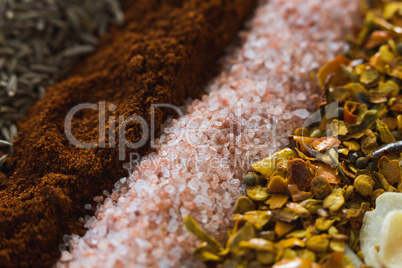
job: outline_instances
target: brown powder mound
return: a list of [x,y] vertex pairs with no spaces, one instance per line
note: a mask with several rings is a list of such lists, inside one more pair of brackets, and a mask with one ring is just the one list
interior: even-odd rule
[[[188,96],[199,96],[202,87],[217,70],[216,60],[240,26],[242,21],[251,11],[256,1],[246,0],[127,0],[123,3],[127,24],[123,29],[113,29],[101,42],[101,46],[94,55],[84,60],[77,66],[73,77],[49,88],[46,96],[31,109],[30,116],[20,124],[19,138],[15,143],[14,156],[7,162],[8,176],[0,176],[0,267],[50,267],[60,255],[58,247],[64,234],[84,234],[84,228],[78,219],[88,213],[84,208],[85,203],[91,203],[94,196],[101,194],[104,189],[111,189],[114,182],[128,173],[122,168],[123,161],[118,161],[118,148],[108,148],[108,134],[100,141],[106,141],[106,148],[81,149],[74,146],[67,140],[64,130],[64,120],[70,109],[83,102],[96,103],[106,100],[106,107],[113,103],[116,107],[115,112],[106,112],[106,117],[140,115],[149,123],[151,118],[151,103],[161,103],[182,104]],[[98,140],[99,115],[97,110],[86,109],[76,114],[72,123],[73,134],[78,141],[93,142]],[[142,137],[140,123],[129,123],[125,131],[128,141],[138,141]],[[158,130],[167,111],[163,110],[156,113],[155,125]],[[146,145],[135,151],[142,155],[150,152],[150,146]]]

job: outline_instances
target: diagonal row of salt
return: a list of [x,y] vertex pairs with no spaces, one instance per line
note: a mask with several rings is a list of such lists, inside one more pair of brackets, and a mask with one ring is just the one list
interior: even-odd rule
[[85,222],[89,229],[84,238],[74,237],[69,241],[70,251],[63,251],[57,267],[194,267],[203,265],[193,259],[192,252],[199,241],[185,230],[181,218],[190,214],[210,233],[223,239],[231,220],[234,202],[243,191],[241,180],[253,162],[288,144],[287,136],[309,116],[309,110],[314,109],[318,96],[318,90],[310,78],[310,73],[339,52],[344,45],[343,38],[353,30],[359,20],[358,1],[342,0],[272,0],[261,2],[254,17],[248,24],[248,29],[240,33],[242,45],[239,49],[233,46],[224,59],[224,71],[209,86],[207,95],[187,106],[187,115],[171,123],[157,142],[160,146],[159,152],[143,159],[130,177],[121,179],[112,193],[98,206],[96,216]]

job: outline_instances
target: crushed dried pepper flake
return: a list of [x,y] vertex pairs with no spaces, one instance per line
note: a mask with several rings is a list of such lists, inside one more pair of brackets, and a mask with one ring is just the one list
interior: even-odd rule
[[[332,135],[337,136],[343,136],[347,134],[348,132],[348,130],[344,121],[340,121],[340,120],[335,119],[331,122],[330,126],[331,132],[332,130]],[[332,146],[334,147],[338,147],[340,143],[340,141],[338,145],[337,143],[337,146]]]
[[348,123],[352,123],[356,122],[357,118],[357,114],[358,110],[359,109],[361,104],[357,102],[347,101],[344,106],[344,121]]
[[237,214],[232,217],[236,220],[246,221],[256,229],[260,230],[261,229],[269,222],[272,217],[272,212],[270,211],[263,211],[253,210],[255,211],[250,211],[245,213],[244,215]]
[[395,138],[394,137],[391,133],[391,132],[386,124],[381,121],[382,120],[377,120],[376,123],[376,127],[380,135],[381,141],[385,143],[391,143],[396,142]]
[[343,56],[338,56],[333,60],[324,65],[319,71],[318,76],[318,80],[321,88],[324,88],[325,83],[330,75],[332,75],[331,84],[333,86],[339,86],[344,84],[344,82],[345,76],[341,66],[349,63],[349,59]]
[[[247,210],[254,205],[254,210],[234,215],[235,228],[227,233],[229,238],[226,251],[217,255],[222,259],[215,261],[224,267],[271,266],[277,268],[289,267],[338,268],[352,268],[351,254],[360,261],[364,258],[360,252],[359,232],[365,212],[374,209],[377,197],[386,192],[402,191],[401,165],[402,161],[402,95],[399,90],[402,85],[402,32],[402,3],[374,0],[370,0],[365,9],[366,16],[364,25],[357,39],[351,40],[349,51],[324,65],[319,71],[317,79],[323,93],[318,112],[313,114],[316,123],[312,127],[298,128],[291,137],[295,143],[294,149],[286,148],[252,165],[255,172],[262,174],[267,180],[258,180],[254,186],[248,185],[246,191],[249,197],[241,197],[236,204],[236,212],[241,211],[240,202],[247,203]],[[202,258],[217,259],[209,250]],[[324,105],[338,103],[328,111]]]
[[335,221],[335,219],[331,219],[319,218],[315,221],[315,227],[320,231],[325,231],[329,230],[329,229]]
[[185,226],[190,232],[194,234],[200,239],[207,243],[211,248],[217,252],[221,251],[223,249],[219,242],[214,238],[201,229],[193,218],[189,216],[188,216],[184,218],[184,222]]
[[288,161],[289,168],[289,184],[293,184],[297,185],[298,189],[303,190],[301,191],[307,190],[310,186],[311,180],[315,177],[316,173],[314,166],[310,163],[303,160],[301,159],[295,158]]
[[360,149],[360,144],[356,141],[344,141],[341,143],[347,147],[349,151],[359,151]]
[[195,249],[194,256],[198,259],[204,262],[217,262],[222,260],[222,258],[220,256],[213,252],[211,252],[211,250],[207,242],[204,242],[201,244]]
[[251,199],[246,196],[243,196],[239,198],[238,199],[236,202],[234,212],[236,214],[243,214],[249,211],[251,211],[255,209],[255,206]]
[[332,192],[331,187],[328,182],[325,178],[320,177],[316,176],[311,182],[311,185],[310,189],[314,196],[315,197],[319,199],[323,199],[324,198]]
[[364,86],[371,87],[376,86],[374,85],[378,84],[378,80],[380,79],[380,73],[374,68],[369,67],[364,70],[360,76],[360,83],[364,85]]
[[371,196],[371,195],[373,192],[373,188],[375,184],[374,180],[371,177],[367,175],[360,175],[356,177],[354,181],[354,189],[363,196]]
[[297,238],[290,238],[282,240],[278,243],[280,247],[285,248],[301,247],[301,248],[305,247],[306,243],[304,241]]
[[380,173],[376,172],[373,172],[375,178],[377,182],[379,182],[383,189],[388,192],[396,192],[396,188],[389,184],[385,177]]
[[313,197],[313,193],[309,192],[301,191],[298,189],[297,185],[293,184],[289,184],[288,187],[290,193],[293,201],[296,202],[301,201],[312,198]]
[[282,176],[276,175],[270,179],[270,180],[268,184],[268,192],[271,194],[279,194],[286,193],[287,187],[287,182]]
[[322,268],[334,268],[345,267],[343,264],[343,256],[340,252],[336,252],[332,254],[331,254],[327,259],[325,263],[323,264]]
[[316,151],[321,152],[334,147],[339,147],[339,146],[341,142],[336,138],[331,136],[332,137],[323,137],[318,139],[314,141],[311,145]]
[[395,159],[391,161],[385,156],[383,156],[378,162],[378,166],[379,172],[383,175],[390,185],[401,182],[401,168],[398,160],[396,159]]
[[273,252],[275,251],[275,245],[273,242],[260,238],[253,238],[247,241],[242,241],[238,244],[241,248],[245,248],[257,250]]
[[364,46],[365,49],[370,49],[376,47],[385,43],[391,38],[393,37],[393,34],[389,32],[380,30],[376,30],[378,31],[373,31],[370,35]]
[[297,258],[289,259],[283,259],[275,264],[272,268],[287,268],[291,267],[300,268],[310,268],[312,263],[311,261],[302,258],[296,257]]
[[345,200],[342,194],[338,193],[332,193],[329,195],[324,199],[323,208],[327,208],[332,212],[339,210],[343,205],[345,201]]
[[295,223],[289,223],[278,221],[275,224],[275,228],[274,230],[276,234],[279,238],[283,237],[285,235],[295,228],[298,225]]
[[255,237],[255,231],[252,225],[247,222],[246,222],[243,227],[240,228],[237,232],[230,236],[227,243],[227,247],[230,251],[231,253],[235,255],[239,253],[240,247],[240,242],[245,241],[247,241]]
[[265,176],[268,180],[271,176],[276,170],[276,163],[280,160],[287,160],[293,157],[297,157],[297,154],[292,150],[288,148],[286,148],[264,159],[253,164],[252,165],[252,166],[255,171],[260,173]]
[[270,209],[275,209],[282,208],[285,204],[287,201],[289,197],[286,195],[273,194],[269,199],[264,202],[264,204],[269,205]]
[[327,164],[320,162],[316,161],[311,163],[314,165],[316,169],[317,177],[319,176],[324,179],[330,184],[336,185],[340,183],[341,182],[341,178],[338,173],[336,168],[333,167]]
[[383,123],[387,125],[388,129],[391,131],[395,130],[398,126],[397,119],[392,117],[387,117],[381,120]]
[[306,247],[310,250],[316,252],[324,252],[327,250],[329,243],[329,239],[324,236],[320,235],[314,235],[307,239],[306,243]]
[[252,200],[257,201],[264,201],[268,199],[269,195],[268,190],[267,188],[260,185],[255,185],[257,186],[252,186],[247,188],[246,192],[248,197]]

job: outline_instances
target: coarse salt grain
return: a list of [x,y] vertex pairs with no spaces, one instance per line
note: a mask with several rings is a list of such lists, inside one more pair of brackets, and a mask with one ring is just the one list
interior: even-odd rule
[[304,119],[308,118],[309,114],[310,115],[309,111],[308,111],[305,109],[298,109],[293,112],[295,116],[300,117],[298,118]]
[[[196,100],[187,107],[188,114],[165,129],[159,153],[142,162],[130,177],[113,191],[119,194],[119,199],[107,197],[104,204],[97,209],[96,219],[86,218],[92,224],[83,239],[76,237],[70,241],[71,257],[65,253],[57,266],[88,267],[199,267],[204,265],[192,258],[192,252],[199,241],[186,231],[181,220],[184,216],[191,215],[209,233],[222,240],[228,227],[232,224],[233,203],[244,190],[240,182],[253,162],[288,144],[287,135],[303,121],[315,106],[311,99],[304,96],[313,96],[316,89],[307,74],[337,54],[342,46],[342,38],[357,25],[358,1],[342,0],[273,0],[262,1],[249,25],[249,30],[240,33],[244,45],[238,49],[231,48],[232,53],[225,58],[224,71],[212,83],[202,101]],[[205,121],[208,128],[186,131],[186,123],[197,117]],[[158,166],[162,158],[170,158],[168,167]],[[97,226],[103,226],[108,229],[100,235]],[[150,179],[149,171],[160,179]]]

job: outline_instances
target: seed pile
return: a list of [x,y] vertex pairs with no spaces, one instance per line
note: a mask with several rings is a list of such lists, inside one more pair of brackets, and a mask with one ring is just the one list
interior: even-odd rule
[[[72,0],[57,0],[53,1],[43,0],[28,1],[24,0],[0,1],[0,139],[6,141],[0,143],[2,153],[8,153],[12,142],[17,133],[16,122],[26,116],[28,108],[45,94],[45,88],[66,75],[70,70],[72,65],[78,58],[93,52],[98,42],[97,36],[105,34],[109,24],[123,25],[123,14],[120,8],[120,0],[89,0],[84,2]],[[3,155],[0,159],[0,166],[4,163],[7,156]]]
[[227,267],[272,265],[277,268],[296,267],[360,267],[364,258],[375,264],[373,252],[365,252],[370,254],[366,257],[361,250],[359,237],[365,213],[375,208],[377,198],[385,192],[402,192],[401,154],[402,150],[402,95],[400,91],[402,84],[402,36],[402,2],[366,1],[364,6],[366,15],[363,28],[357,38],[350,40],[350,48],[342,55],[327,63],[319,70],[317,78],[323,95],[316,113],[306,120],[303,128],[299,128],[290,136],[295,144],[294,149],[286,148],[252,165],[254,173],[248,174],[244,179],[246,194],[238,199],[234,207],[235,226],[228,234],[225,247],[198,227],[197,223],[190,217],[185,218],[186,227],[204,242],[195,249],[195,256],[205,262],[218,264],[218,267]]
[[227,228],[232,224],[233,204],[243,191],[241,180],[249,168],[249,164],[289,144],[287,137],[309,114],[308,109],[318,96],[310,98],[317,89],[309,78],[309,70],[314,70],[338,53],[343,45],[342,38],[356,26],[358,10],[358,1],[340,0],[323,1],[317,0],[272,0],[261,2],[255,16],[249,24],[249,29],[240,34],[243,45],[240,49],[232,47],[228,56],[224,58],[225,70],[209,87],[209,95],[193,102],[187,109],[188,114],[165,128],[164,133],[157,142],[162,146],[157,154],[153,154],[143,161],[129,178],[124,178],[117,182],[113,191],[101,204],[102,197],[98,196],[94,200],[99,201],[96,217],[87,217],[86,226],[90,228],[84,237],[64,237],[71,250],[63,251],[58,267],[116,267],[191,267],[203,265],[192,258],[192,252],[198,242],[184,228],[182,217],[191,215],[209,232],[223,239]]

